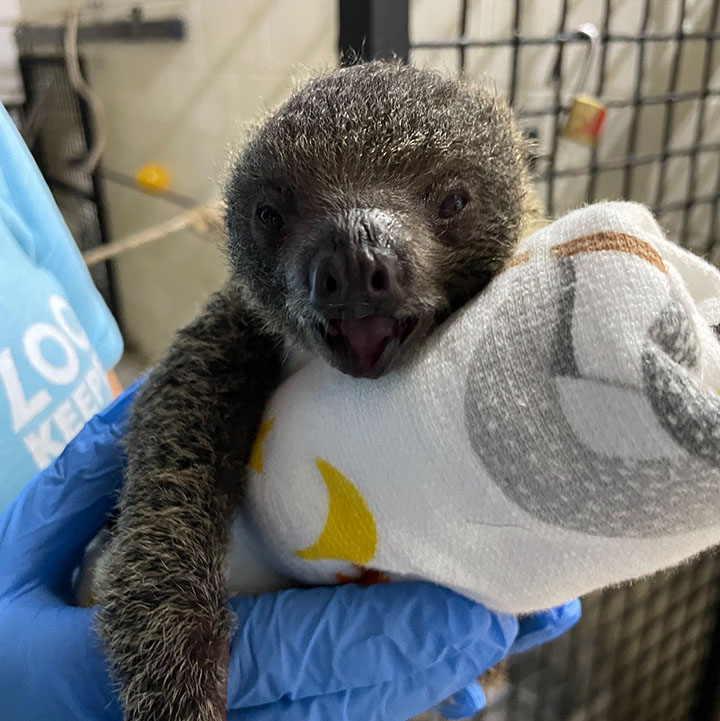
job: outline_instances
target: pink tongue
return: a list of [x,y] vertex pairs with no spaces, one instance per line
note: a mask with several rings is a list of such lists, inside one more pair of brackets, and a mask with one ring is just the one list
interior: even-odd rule
[[342,320],[339,325],[341,332],[346,339],[353,353],[362,363],[371,366],[378,361],[387,343],[396,333],[396,321],[388,317],[376,316],[368,316],[363,318]]

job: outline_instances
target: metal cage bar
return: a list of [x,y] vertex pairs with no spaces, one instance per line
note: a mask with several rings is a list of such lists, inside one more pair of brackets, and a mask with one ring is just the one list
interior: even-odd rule
[[383,0],[343,0],[339,5],[339,45],[341,64],[352,64],[359,59],[366,60],[373,58],[383,59],[398,58],[407,61],[409,49],[409,0],[397,0],[387,3]]

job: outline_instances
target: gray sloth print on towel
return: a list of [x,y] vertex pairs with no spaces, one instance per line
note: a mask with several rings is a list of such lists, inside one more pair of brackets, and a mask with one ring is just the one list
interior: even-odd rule
[[[538,519],[552,525],[589,534],[620,537],[651,537],[688,532],[713,525],[720,513],[720,397],[698,383],[700,349],[693,319],[686,313],[661,258],[651,244],[628,234],[610,232],[597,233],[554,245],[545,253],[519,253],[487,293],[497,293],[503,301],[487,305],[495,308],[498,323],[489,318],[478,341],[467,380],[465,414],[472,447],[505,496]],[[513,378],[495,379],[490,369],[515,368]],[[520,265],[525,273],[513,272]]]

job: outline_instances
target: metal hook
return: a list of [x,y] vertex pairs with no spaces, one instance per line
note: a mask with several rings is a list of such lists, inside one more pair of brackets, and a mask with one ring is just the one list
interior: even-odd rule
[[[578,75],[572,95],[577,95],[586,85],[591,69],[596,61],[601,47],[599,31],[595,25],[591,23],[584,23],[578,27],[576,31],[567,37],[561,40],[561,45],[573,39],[581,40],[587,43],[587,55],[584,63]],[[561,76],[561,54],[558,52],[556,63],[553,69],[551,77],[554,81],[559,81]]]

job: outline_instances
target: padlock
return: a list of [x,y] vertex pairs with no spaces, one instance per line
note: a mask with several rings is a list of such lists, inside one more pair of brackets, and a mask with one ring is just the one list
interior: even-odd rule
[[[601,48],[600,41],[600,34],[596,27],[590,23],[585,23],[576,30],[574,37],[588,43],[588,53],[577,78],[572,102],[561,132],[562,137],[593,147],[602,133],[607,113],[607,108],[599,99],[583,91],[588,81],[590,71],[597,61],[598,55]],[[558,54],[558,61],[554,74],[559,81],[561,56]]]
[[562,132],[564,138],[590,146],[595,146],[603,130],[607,114],[607,108],[600,100],[593,96],[586,94],[579,94],[574,97]]

